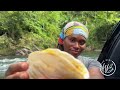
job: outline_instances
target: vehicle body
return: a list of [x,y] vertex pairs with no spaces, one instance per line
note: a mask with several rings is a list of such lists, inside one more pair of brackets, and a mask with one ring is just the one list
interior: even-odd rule
[[105,43],[103,48],[98,58],[98,61],[102,64],[102,68],[101,70],[105,77],[105,79],[120,79],[120,20],[114,27],[112,32],[110,36]]

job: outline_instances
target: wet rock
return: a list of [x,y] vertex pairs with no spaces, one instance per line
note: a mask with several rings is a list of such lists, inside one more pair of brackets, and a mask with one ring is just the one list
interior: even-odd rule
[[20,56],[28,56],[28,53],[29,55],[32,51],[28,49],[24,48],[20,50],[17,50],[15,54],[15,55]]

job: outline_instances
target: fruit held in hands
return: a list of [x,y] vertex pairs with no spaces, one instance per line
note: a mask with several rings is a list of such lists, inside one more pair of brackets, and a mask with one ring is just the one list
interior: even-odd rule
[[36,51],[29,54],[28,59],[29,67],[28,71],[30,79],[88,79],[89,77],[89,73],[87,69],[83,63],[66,52],[62,51],[61,51],[58,49],[49,48],[41,51]]

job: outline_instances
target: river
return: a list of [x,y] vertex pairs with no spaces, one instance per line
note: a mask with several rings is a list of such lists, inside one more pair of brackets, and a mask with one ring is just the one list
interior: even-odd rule
[[[4,77],[5,72],[9,66],[10,65],[14,63],[27,61],[27,58],[26,57],[22,57],[18,56],[20,57],[16,56],[7,56],[3,57],[0,57],[0,79],[3,79]],[[100,53],[101,52],[97,52],[93,51],[95,52],[83,52],[80,57],[80,58],[85,59],[92,59],[97,60]]]

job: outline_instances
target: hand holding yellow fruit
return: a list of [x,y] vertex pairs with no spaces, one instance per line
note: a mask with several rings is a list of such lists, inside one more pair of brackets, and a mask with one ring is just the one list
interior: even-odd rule
[[66,52],[62,51],[61,51],[58,49],[48,48],[48,49],[40,51],[36,51],[29,54],[28,59],[29,67],[28,71],[30,79],[43,79],[41,78],[48,79],[88,79],[89,77],[89,73],[87,69],[83,63]]

